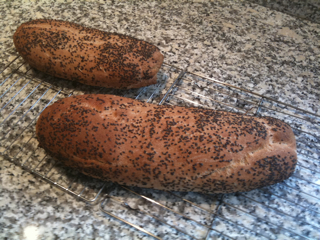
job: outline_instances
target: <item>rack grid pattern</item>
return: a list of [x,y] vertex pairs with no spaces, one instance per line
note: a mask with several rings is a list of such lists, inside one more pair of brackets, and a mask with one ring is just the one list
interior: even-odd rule
[[[17,57],[0,71],[0,154],[27,170],[69,193],[89,203],[99,203],[101,211],[146,234],[146,237],[160,239],[320,239],[320,116],[234,86],[188,72],[165,63],[158,75],[158,84],[134,90],[117,90],[86,86],[48,76],[34,70],[24,63],[21,57]],[[206,194],[162,191],[121,186],[87,177],[77,172],[63,167],[39,148],[35,135],[35,124],[38,117],[45,107],[61,98],[86,93],[98,93],[119,95],[158,104],[202,107],[230,111],[257,116],[271,116],[283,120],[291,125],[296,136],[298,151],[298,165],[292,177],[282,183],[245,193],[225,194]]]

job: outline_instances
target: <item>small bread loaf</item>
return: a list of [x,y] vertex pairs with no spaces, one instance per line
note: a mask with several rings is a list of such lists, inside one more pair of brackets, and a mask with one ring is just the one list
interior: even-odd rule
[[149,43],[127,36],[119,34],[105,32],[91,28],[87,28],[77,24],[58,20],[45,20],[41,19],[28,22],[19,26],[14,35],[14,44],[17,50],[23,58],[30,66],[54,76],[83,83],[88,85],[105,87],[110,88],[137,88],[157,83],[157,74],[163,62],[163,56],[157,47]]
[[45,149],[49,154],[69,167],[75,168],[87,175],[125,185],[165,190],[182,191],[191,191],[209,193],[224,193],[246,191],[280,182],[288,178],[294,171],[297,161],[295,137],[290,126],[279,120],[269,117],[254,117],[233,113],[208,109],[190,108],[164,105],[160,106],[122,97],[110,95],[82,95],[66,98],[58,101],[45,109],[38,120],[36,127],[36,134],[41,147]]

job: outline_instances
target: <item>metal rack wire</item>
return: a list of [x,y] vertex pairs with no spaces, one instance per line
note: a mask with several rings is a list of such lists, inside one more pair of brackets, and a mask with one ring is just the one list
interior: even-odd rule
[[47,106],[59,99],[74,95],[88,93],[104,93],[120,95],[128,97],[135,98],[149,102],[158,101],[156,100],[162,96],[167,84],[169,84],[178,76],[181,71],[165,64],[158,75],[159,84],[139,89],[131,90],[121,90],[107,89],[96,87],[88,87],[83,85],[49,77],[31,69],[28,65],[23,62],[22,58],[17,57],[2,70],[0,74],[1,79],[0,88],[0,154],[50,183],[89,203],[95,203],[104,188],[112,184],[87,177],[75,171],[66,169],[45,153],[42,149],[38,148],[38,143],[35,137],[35,124],[38,117]]
[[[165,64],[158,75],[159,84],[135,90],[116,90],[86,87],[69,82],[48,77],[28,68],[18,56],[0,72],[0,153],[12,161],[71,194],[91,203],[99,202],[101,211],[146,234],[146,237],[158,239],[240,239],[244,238],[249,239],[320,239],[320,116],[296,107],[273,100],[262,95],[173,67]],[[175,192],[168,192],[146,189],[125,187],[99,181],[68,170],[58,164],[37,147],[37,142],[34,135],[34,125],[38,116],[45,107],[58,99],[71,95],[89,93],[106,93],[120,95],[158,104],[190,106],[218,109],[259,116],[271,116],[283,120],[291,125],[296,136],[298,151],[298,165],[293,176],[284,182],[245,193],[229,194],[207,194]],[[98,199],[104,189],[106,194],[100,202]]]

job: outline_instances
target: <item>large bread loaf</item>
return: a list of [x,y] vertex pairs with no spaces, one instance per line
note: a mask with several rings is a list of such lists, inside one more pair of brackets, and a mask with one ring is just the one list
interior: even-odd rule
[[37,123],[36,132],[40,145],[51,155],[65,164],[93,177],[116,182],[120,184],[165,190],[184,191],[192,191],[210,193],[220,193],[246,191],[280,182],[288,178],[294,171],[297,161],[295,137],[290,127],[282,121],[268,117],[257,118],[233,113],[204,109],[153,105],[136,100],[110,95],[83,95],[66,98],[58,101],[44,110]]
[[136,88],[157,83],[157,74],[163,62],[163,56],[157,47],[144,41],[141,41],[131,37],[119,34],[105,32],[90,28],[87,28],[77,24],[58,20],[35,20],[22,24],[16,31],[14,35],[14,43],[17,50],[24,59],[30,66],[54,76],[83,83],[88,85],[117,88]]

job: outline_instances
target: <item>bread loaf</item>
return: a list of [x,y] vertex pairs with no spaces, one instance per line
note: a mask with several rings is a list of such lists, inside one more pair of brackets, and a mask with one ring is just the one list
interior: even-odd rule
[[127,98],[110,95],[84,95],[70,97],[58,101],[44,110],[37,122],[36,133],[40,146],[56,159],[63,162],[67,166],[77,169],[87,175],[125,185],[165,190],[182,191],[191,191],[209,193],[224,193],[246,191],[280,182],[288,178],[294,171],[297,161],[295,138],[291,128],[285,122],[269,117],[252,117],[235,113],[205,109],[151,104]]
[[90,28],[87,28],[77,24],[58,20],[46,20],[42,19],[28,22],[19,26],[14,35],[14,44],[17,50],[27,63],[32,67],[41,71],[57,77],[80,82],[88,85],[105,87],[110,88],[137,88],[157,83],[157,74],[163,62],[163,56],[157,47],[144,41],[141,41],[131,37],[119,34],[105,32]]

